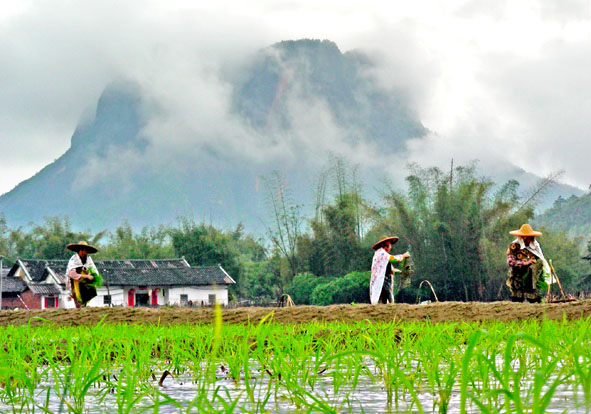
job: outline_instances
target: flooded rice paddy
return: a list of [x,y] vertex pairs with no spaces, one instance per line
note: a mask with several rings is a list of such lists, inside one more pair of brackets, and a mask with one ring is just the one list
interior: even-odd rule
[[212,323],[171,325],[108,323],[103,322],[90,326],[63,327],[47,322],[26,326],[5,326],[0,333],[0,412],[88,413],[269,412],[303,412],[506,413],[591,413],[591,321],[587,318],[569,321],[529,320],[514,322],[447,322],[435,324],[428,321],[390,322],[313,322],[287,325],[274,323],[272,313],[252,324],[233,325],[223,323],[220,311]]

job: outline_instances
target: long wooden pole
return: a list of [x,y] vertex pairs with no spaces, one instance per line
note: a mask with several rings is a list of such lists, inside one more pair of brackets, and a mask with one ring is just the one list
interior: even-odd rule
[[556,273],[552,263],[552,262],[551,258],[549,261],[549,265],[551,270],[551,274],[555,277],[556,280],[563,298],[566,298],[566,296],[564,292],[559,279]]

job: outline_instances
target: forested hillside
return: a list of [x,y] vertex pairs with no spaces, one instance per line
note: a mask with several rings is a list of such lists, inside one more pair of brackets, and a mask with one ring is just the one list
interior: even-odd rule
[[578,197],[574,195],[566,199],[559,197],[549,209],[536,218],[536,222],[546,227],[554,230],[563,231],[571,237],[581,237],[585,240],[591,240],[591,192]]

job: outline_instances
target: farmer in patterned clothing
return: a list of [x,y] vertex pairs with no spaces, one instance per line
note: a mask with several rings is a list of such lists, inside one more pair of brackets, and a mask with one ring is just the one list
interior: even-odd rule
[[67,245],[67,249],[76,253],[69,260],[66,271],[66,280],[72,292],[72,296],[77,308],[84,307],[93,297],[97,296],[96,288],[102,286],[102,278],[92,259],[89,255],[97,252],[98,249],[84,241]]
[[400,263],[405,259],[410,257],[410,253],[406,252],[400,255],[390,255],[391,246],[398,241],[398,237],[395,236],[391,237],[385,237],[372,246],[375,251],[372,262],[370,286],[370,300],[371,304],[384,303],[394,303],[393,292],[393,275],[395,270],[392,265],[394,263]]
[[510,268],[508,274],[509,277],[506,283],[510,290],[513,302],[523,302],[526,298],[529,303],[541,303],[541,292],[548,287],[547,283],[550,272],[550,268],[542,252],[541,246],[535,238],[543,234],[533,230],[529,224],[523,224],[519,230],[510,231],[510,234],[518,237],[509,246],[507,252],[507,263]]

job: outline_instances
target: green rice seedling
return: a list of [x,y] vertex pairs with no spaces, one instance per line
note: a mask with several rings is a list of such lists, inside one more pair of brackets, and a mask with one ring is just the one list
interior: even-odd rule
[[111,383],[115,390],[116,398],[115,402],[116,404],[118,414],[129,414],[133,408],[151,393],[151,389],[145,383],[143,384],[139,381],[139,377],[136,370],[137,366],[132,360],[123,365],[115,383]]
[[[454,404],[459,397],[460,412],[529,413],[547,411],[557,404],[557,395],[570,396],[567,407],[589,407],[591,391],[590,321],[527,321],[515,323],[449,323],[433,324],[426,322],[394,323],[309,323],[298,325],[275,324],[270,316],[262,323],[247,326],[222,324],[161,326],[103,323],[92,328],[78,327],[58,328],[47,325],[4,328],[0,333],[0,411],[51,412],[61,398],[62,411],[85,412],[91,403],[122,412],[150,411],[155,413],[171,407],[180,412],[256,412],[290,410],[337,412],[352,411],[358,403],[361,411],[366,392],[378,389],[375,397],[383,402],[383,408],[422,412],[426,406],[441,413],[458,409]],[[188,399],[175,394],[178,383],[190,377],[192,392]],[[216,371],[223,364],[234,383],[216,378]],[[175,377],[166,377],[161,388],[157,380],[168,369]]]
[[67,408],[69,412],[82,413],[84,409],[84,401],[92,385],[103,375],[100,368],[102,362],[97,356],[96,349],[81,344],[73,339],[65,342],[61,350],[65,355],[64,363],[58,364],[56,363],[51,366],[51,370],[56,388],[56,392],[62,402]]
[[[577,401],[577,405],[585,407],[587,413],[591,412],[591,357],[588,344],[582,345],[579,343],[574,343],[569,354],[573,368],[573,380],[572,382],[575,389],[581,388],[584,397],[582,402]],[[575,392],[575,398],[577,398],[577,394]]]
[[351,394],[356,390],[361,372],[363,371],[363,366],[355,362],[359,360],[354,356],[358,353],[355,351],[345,351],[332,356],[333,362],[329,376],[332,378],[332,387],[331,391],[333,403],[332,406],[338,412],[342,410],[345,405],[350,405],[351,398]]
[[21,375],[17,374],[14,376],[8,376],[6,380],[4,380],[3,385],[2,396],[1,398],[3,402],[7,403],[13,413],[18,413],[30,411],[35,411],[30,407],[34,406],[29,393],[25,392],[28,388],[26,384],[27,378]]
[[[476,404],[482,412],[497,412],[501,411],[519,413],[542,413],[546,411],[558,386],[566,381],[567,375],[561,372],[558,368],[561,357],[550,352],[548,346],[534,338],[523,333],[514,334],[507,339],[501,367],[496,364],[496,355],[491,358],[483,354],[478,344],[482,342],[486,343],[488,332],[484,331],[477,331],[470,339],[462,360],[461,393],[460,413],[466,412],[466,404],[469,400]],[[497,387],[488,383],[486,392],[482,393],[475,389],[469,392],[469,386],[473,374],[493,376]],[[476,366],[475,370],[471,371],[471,366]],[[502,399],[497,398],[502,395]]]
[[379,374],[383,381],[388,405],[393,404],[393,398],[397,404],[399,398],[400,382],[401,376],[399,372],[403,359],[405,355],[389,348],[385,349],[381,347],[377,347],[372,351],[368,352],[368,356],[372,359]]
[[446,413],[459,376],[459,369],[461,365],[460,357],[461,353],[458,348],[458,343],[463,340],[465,329],[452,323],[438,328],[432,327],[429,335],[421,335],[417,337],[413,347],[416,351],[418,363],[416,369],[419,376],[424,378],[427,386],[433,398],[433,412],[436,408],[439,413]]

